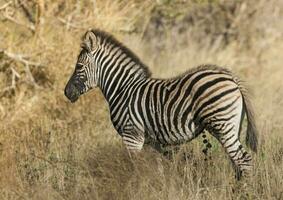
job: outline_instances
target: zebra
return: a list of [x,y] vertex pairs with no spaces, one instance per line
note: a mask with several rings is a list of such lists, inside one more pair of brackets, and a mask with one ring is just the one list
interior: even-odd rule
[[137,152],[141,150],[144,144],[148,144],[160,151],[160,146],[178,145],[192,140],[206,130],[219,141],[226,151],[236,170],[236,176],[238,180],[244,174],[249,174],[252,168],[252,157],[244,148],[239,139],[243,118],[246,113],[248,123],[247,128],[246,143],[255,153],[257,149],[257,129],[253,110],[248,91],[241,80],[228,69],[212,65],[203,65],[192,69],[174,78],[166,79],[153,78],[148,67],[130,50],[109,33],[96,29],[89,29],[82,38],[81,48],[74,71],[65,87],[65,96],[72,102],[78,101],[79,96],[96,87],[100,88],[109,106],[111,121],[129,152]]

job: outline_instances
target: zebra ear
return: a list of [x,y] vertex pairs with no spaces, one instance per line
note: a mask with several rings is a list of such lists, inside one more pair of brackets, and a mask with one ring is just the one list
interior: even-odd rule
[[94,33],[90,30],[86,32],[83,38],[83,41],[81,45],[82,48],[89,52],[95,52],[98,48],[98,39]]

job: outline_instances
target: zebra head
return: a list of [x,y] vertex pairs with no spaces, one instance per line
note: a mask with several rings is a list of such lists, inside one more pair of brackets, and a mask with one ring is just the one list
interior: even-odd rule
[[81,51],[78,57],[75,69],[65,88],[65,95],[71,102],[75,102],[79,97],[81,95],[85,93],[91,89],[97,86],[96,73],[95,74],[96,69],[95,58],[94,60],[95,54],[99,48],[100,44],[100,42],[99,38],[95,36],[95,34],[91,31],[87,31],[85,35],[83,36],[83,40],[81,46]]

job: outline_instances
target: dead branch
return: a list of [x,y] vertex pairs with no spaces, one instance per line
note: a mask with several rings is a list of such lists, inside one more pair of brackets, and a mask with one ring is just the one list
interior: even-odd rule
[[66,25],[66,29],[69,30],[71,29],[69,28],[79,29],[83,29],[83,27],[79,26],[76,24],[72,22],[74,17],[72,16],[74,16],[78,13],[80,9],[80,5],[79,1],[77,1],[75,10],[69,14],[66,18],[66,19],[59,17],[58,20],[64,24]]
[[[28,60],[28,57],[21,54],[17,54],[13,53],[0,49],[0,53],[2,53],[9,58],[18,62],[20,62],[24,64],[25,66],[25,71],[27,76],[29,80],[36,88],[40,88],[40,87],[36,82],[31,72],[30,67],[31,66],[35,66],[40,67],[44,66],[43,64]],[[12,72],[12,80],[11,85],[3,89],[2,92],[3,93],[7,91],[12,90],[16,88],[16,78],[20,78],[22,76],[12,67],[10,67]]]
[[0,113],[1,113],[0,117],[3,118],[6,114],[4,106],[0,103]]
[[29,29],[33,32],[35,32],[35,28],[34,24],[26,24],[22,22],[19,21],[11,16],[6,12],[4,12],[3,15],[3,17],[12,22],[18,25],[23,26]]
[[36,88],[40,88],[40,87],[36,82],[31,72],[28,64],[26,64],[25,67],[26,67],[25,70],[28,77],[31,82]]
[[19,73],[12,67],[11,66],[12,76],[12,88],[15,88],[16,84],[16,78],[20,78],[21,77]]
[[66,29],[69,30],[71,29],[69,28],[80,29],[84,29],[82,27],[78,26],[71,22],[72,20],[72,16],[69,16],[67,20],[60,17],[58,19],[59,21],[66,25]]
[[35,24],[35,20],[28,8],[28,7],[24,1],[19,1],[19,4],[23,11],[25,15],[31,23]]
[[16,88],[16,78],[20,78],[21,77],[19,73],[12,67],[10,67],[12,72],[12,78],[11,85],[6,87],[2,90],[2,93],[4,93],[8,91],[13,90]]
[[41,35],[39,34],[40,32],[40,28],[44,21],[44,17],[45,5],[45,1],[43,0],[38,0],[37,2],[36,11],[37,9],[36,14],[35,24],[36,28],[36,34]]
[[28,60],[28,57],[23,55],[24,54],[18,54],[6,51],[7,50],[1,50],[0,48],[0,52],[4,53],[4,55],[5,55],[11,59],[17,61],[24,63],[26,65],[32,66],[43,67],[44,65],[40,63]]
[[0,10],[4,10],[6,8],[11,4],[12,4],[12,1],[10,1],[4,4],[5,5],[0,6]]

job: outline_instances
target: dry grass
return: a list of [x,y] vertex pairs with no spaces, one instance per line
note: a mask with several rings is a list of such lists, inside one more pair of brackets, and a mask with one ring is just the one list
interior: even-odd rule
[[[0,158],[0,199],[283,199],[283,153],[282,136],[283,105],[282,70],[283,58],[281,54],[283,50],[283,4],[274,0],[267,2],[263,0],[247,2],[232,3],[236,10],[232,12],[227,2],[219,1],[210,4],[206,1],[138,1],[114,1],[110,0],[82,1],[42,1],[0,1],[0,8]],[[63,94],[64,87],[73,69],[79,49],[80,38],[89,27],[98,27],[111,32],[132,49],[149,65],[155,77],[170,77],[199,64],[211,63],[229,67],[244,79],[254,91],[254,101],[258,117],[261,144],[259,152],[255,156],[255,168],[250,179],[236,182],[230,163],[220,146],[212,139],[213,147],[210,153],[212,160],[204,161],[202,141],[198,139],[181,147],[181,151],[169,161],[147,147],[137,158],[131,161],[109,119],[107,104],[99,90],[95,90],[82,97],[76,104],[70,104]],[[156,18],[161,20],[161,33],[157,25]],[[160,158],[163,168],[158,167],[156,158]],[[174,13],[181,7],[180,12]],[[192,21],[186,19],[193,17]]]

